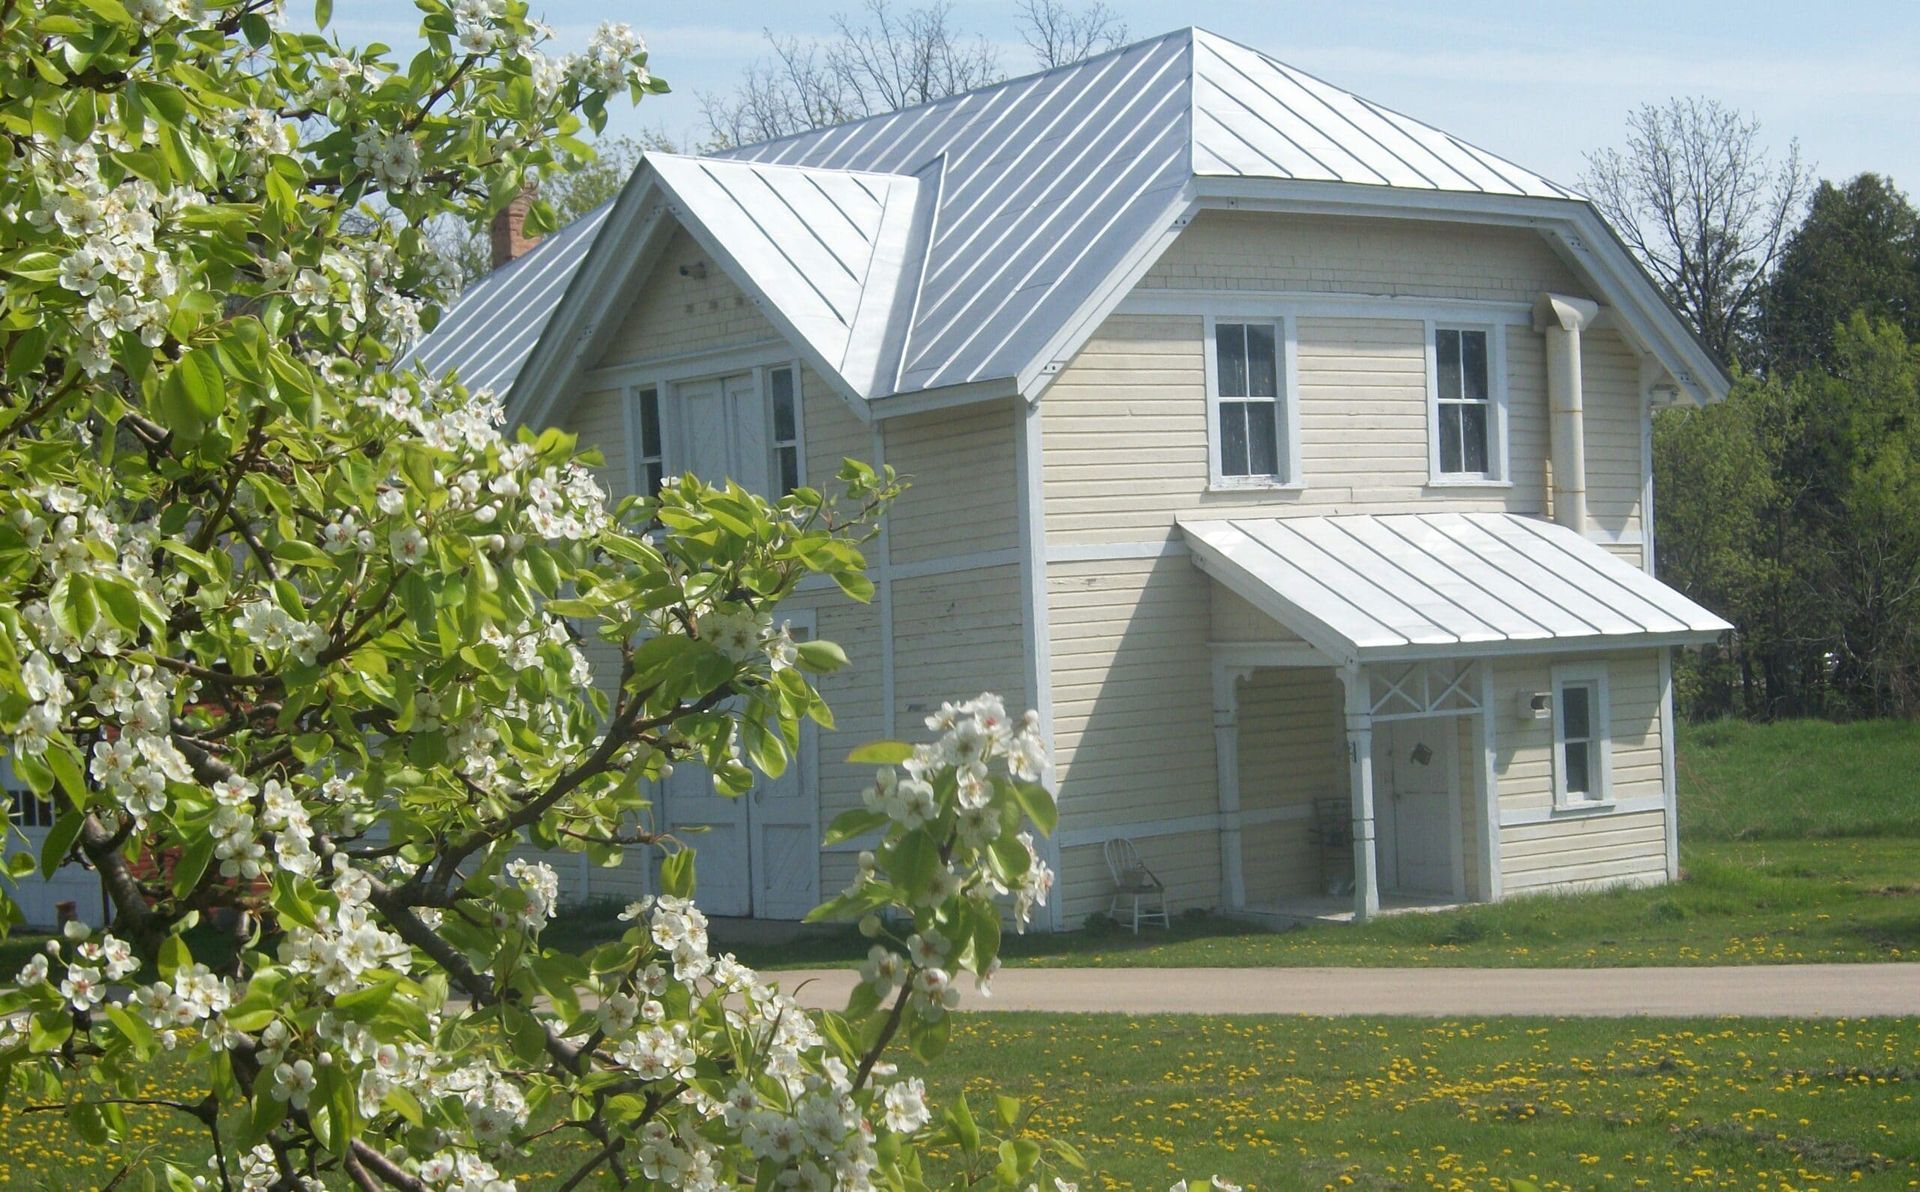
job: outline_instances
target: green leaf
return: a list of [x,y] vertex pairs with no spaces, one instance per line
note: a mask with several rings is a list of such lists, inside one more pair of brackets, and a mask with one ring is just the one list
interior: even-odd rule
[[211,833],[202,831],[184,850],[175,865],[170,888],[176,898],[184,898],[196,888],[210,863],[215,845],[215,839]]
[[1038,784],[1016,781],[1013,785],[1014,798],[1027,818],[1045,835],[1051,836],[1058,826],[1058,812],[1056,803],[1051,794]]
[[919,894],[929,886],[940,863],[937,846],[926,830],[916,829],[897,840],[885,851],[884,862],[886,870],[896,883],[911,895]]
[[850,752],[847,759],[850,764],[899,765],[913,756],[914,748],[911,744],[895,741],[876,741],[861,745]]
[[333,7],[332,0],[316,0],[315,9],[315,27],[323,31],[330,22]]
[[798,643],[796,648],[800,667],[811,673],[832,673],[845,667],[848,663],[847,656],[840,646],[830,641],[822,640],[809,640]]
[[668,896],[685,899],[692,897],[695,886],[695,859],[693,850],[684,848],[662,859],[660,870],[662,892]]
[[955,1141],[969,1156],[978,1150],[980,1142],[978,1126],[962,1092],[946,1112],[946,1119]]
[[884,813],[863,808],[857,808],[844,812],[836,817],[828,829],[823,840],[824,845],[834,845],[884,829],[890,821]]
[[178,935],[170,935],[160,946],[157,958],[157,969],[162,979],[170,979],[176,971],[193,963],[193,959],[190,949],[182,937]]
[[50,877],[66,859],[85,823],[85,813],[75,810],[66,813],[58,818],[45,839],[41,850],[40,867],[43,877]]
[[107,1002],[103,1008],[107,1017],[142,1057],[150,1054],[156,1040],[151,1027],[118,1004]]

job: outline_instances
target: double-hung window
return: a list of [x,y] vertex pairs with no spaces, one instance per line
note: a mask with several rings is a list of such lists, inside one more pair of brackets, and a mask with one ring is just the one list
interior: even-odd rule
[[770,423],[770,475],[775,487],[775,497],[793,492],[804,484],[801,418],[795,371],[790,365],[766,370],[767,394]]
[[1430,409],[1433,442],[1431,462],[1434,480],[1441,483],[1505,482],[1505,412],[1500,356],[1503,344],[1497,328],[1439,326],[1433,328]]
[[1606,672],[1603,666],[1580,666],[1556,667],[1553,673],[1554,773],[1555,804],[1569,807],[1605,803],[1611,801],[1610,726]]
[[665,477],[665,452],[662,428],[660,394],[657,386],[647,386],[637,391],[634,398],[636,407],[635,449],[638,462],[637,475],[641,495],[650,497],[657,493]]
[[1224,485],[1279,484],[1291,481],[1288,433],[1283,391],[1284,370],[1282,325],[1275,321],[1218,321],[1213,324],[1212,414],[1211,447],[1214,483]]

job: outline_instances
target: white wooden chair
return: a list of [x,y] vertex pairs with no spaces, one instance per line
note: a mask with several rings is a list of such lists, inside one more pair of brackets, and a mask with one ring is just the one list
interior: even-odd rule
[[1137,935],[1143,920],[1149,922],[1157,920],[1162,926],[1171,928],[1164,885],[1144,863],[1130,838],[1116,838],[1105,842],[1104,853],[1115,887],[1109,906],[1109,917],[1120,923],[1118,906],[1123,897],[1131,901],[1131,930]]

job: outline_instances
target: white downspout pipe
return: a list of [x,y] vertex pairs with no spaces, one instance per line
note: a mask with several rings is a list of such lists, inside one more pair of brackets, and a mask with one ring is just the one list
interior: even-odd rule
[[1545,336],[1552,475],[1552,509],[1555,522],[1583,536],[1586,532],[1586,503],[1581,346],[1581,332],[1600,312],[1596,302],[1547,292],[1536,301],[1533,313],[1533,328]]

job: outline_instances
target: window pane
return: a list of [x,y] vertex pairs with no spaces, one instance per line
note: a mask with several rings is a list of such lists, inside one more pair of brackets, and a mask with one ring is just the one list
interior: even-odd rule
[[662,454],[658,391],[650,388],[641,391],[639,395],[642,445],[642,454],[648,457],[657,457]]
[[1565,744],[1566,776],[1566,792],[1570,795],[1585,795],[1591,793],[1590,774],[1590,743],[1585,741],[1571,742]]
[[769,373],[775,440],[779,442],[792,442],[797,440],[792,371],[788,369],[778,369]]
[[1463,471],[1461,439],[1461,405],[1457,403],[1443,403],[1438,407],[1439,423],[1439,445],[1440,469],[1442,473],[1457,473]]
[[1249,474],[1248,457],[1247,402],[1221,402],[1219,408],[1221,427],[1220,446],[1222,474],[1226,476],[1243,476]]
[[1442,400],[1461,396],[1461,362],[1460,331],[1440,329],[1436,331],[1437,378],[1438,397]]
[[1568,740],[1584,740],[1591,737],[1591,687],[1584,685],[1570,684],[1562,688],[1562,736]]
[[798,459],[798,449],[792,446],[779,447],[776,452],[779,475],[780,493],[789,493],[800,487]]
[[652,495],[658,492],[664,480],[664,473],[663,464],[658,461],[645,463],[645,487],[644,495]]
[[1217,365],[1219,392],[1220,396],[1235,397],[1247,395],[1247,375],[1246,326],[1242,324],[1221,323],[1216,325]]
[[1256,403],[1246,403],[1249,448],[1248,469],[1250,475],[1275,476],[1279,474],[1277,447],[1276,402]]
[[1275,330],[1272,324],[1247,324],[1246,331],[1248,396],[1278,397],[1278,388]]
[[1487,336],[1484,331],[1465,331],[1456,333],[1460,337],[1464,394],[1467,399],[1477,401],[1486,401],[1489,393],[1488,378]]
[[1488,457],[1487,414],[1489,409],[1485,404],[1474,403],[1455,406],[1460,415],[1463,452],[1463,471],[1473,473],[1484,473],[1489,470]]

